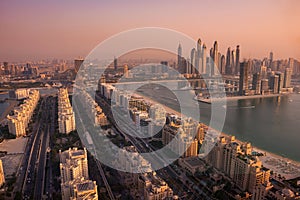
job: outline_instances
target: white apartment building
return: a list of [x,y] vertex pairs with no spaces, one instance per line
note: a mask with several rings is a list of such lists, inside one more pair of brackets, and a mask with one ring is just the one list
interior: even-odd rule
[[39,91],[37,90],[31,90],[27,99],[24,100],[23,104],[22,104],[14,109],[13,113],[15,113],[13,115],[9,115],[7,116],[9,132],[17,137],[23,136],[26,135],[26,128],[27,128],[34,111],[38,103],[40,96]]
[[59,132],[67,134],[76,129],[75,124],[75,119],[73,110],[69,100],[69,97],[67,89],[61,88],[58,93],[58,118]]

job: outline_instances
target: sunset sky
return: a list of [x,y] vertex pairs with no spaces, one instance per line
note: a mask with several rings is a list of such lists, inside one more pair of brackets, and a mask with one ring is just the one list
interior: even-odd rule
[[[274,52],[274,59],[293,57],[300,60],[300,0],[259,0],[245,1],[237,0],[177,1],[172,0],[162,1],[157,0],[147,1],[140,1],[136,0],[130,1],[73,0],[69,1],[55,0],[30,0],[24,1],[0,0],[0,61],[10,61],[33,60],[57,58],[72,59],[79,56],[84,57],[97,45],[105,39],[122,31],[134,28],[152,26],[173,29],[187,35],[196,40],[199,36],[209,49],[213,44],[214,40],[218,40],[220,52],[225,54],[228,47],[234,48],[238,43],[241,47],[242,58],[262,58],[269,55],[270,50]],[[178,43],[173,46],[177,48]]]

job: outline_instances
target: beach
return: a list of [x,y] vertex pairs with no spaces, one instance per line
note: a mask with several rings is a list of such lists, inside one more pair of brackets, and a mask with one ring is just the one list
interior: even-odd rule
[[[265,154],[265,156],[260,156],[259,158],[261,161],[264,167],[268,168],[274,172],[274,173],[279,174],[287,179],[292,179],[300,176],[300,162],[295,161],[284,157],[258,148],[254,146],[251,147],[253,147],[253,151]],[[172,113],[181,116],[181,113],[180,113],[173,109],[163,105],[164,108],[167,113]],[[160,103],[146,96],[139,93],[137,95],[141,96],[142,97],[147,101],[152,103],[161,105]],[[221,137],[222,136],[228,137],[229,135],[225,133],[221,133],[219,131],[209,127],[212,130],[219,132]],[[246,142],[248,141],[241,141],[237,139],[236,140],[237,142],[241,144]],[[265,97],[273,97],[275,96],[263,95]],[[261,96],[257,94],[257,98],[261,98]],[[206,124],[204,125],[208,127]],[[250,96],[247,97],[251,98]]]
[[267,94],[265,95],[258,95],[242,96],[234,96],[223,98],[216,98],[210,99],[212,98],[207,99],[203,98],[204,99],[196,99],[195,97],[195,100],[197,100],[201,102],[211,104],[212,102],[216,102],[225,101],[223,102],[229,101],[233,101],[245,99],[250,99],[263,98],[267,98],[281,96],[281,94]]

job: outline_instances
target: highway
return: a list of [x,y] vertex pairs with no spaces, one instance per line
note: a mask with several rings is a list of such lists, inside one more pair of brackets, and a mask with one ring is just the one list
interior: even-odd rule
[[[198,179],[192,180],[186,176],[182,177],[182,175],[178,174],[174,171],[170,165],[166,164],[164,159],[159,156],[154,154],[155,158],[152,163],[155,162],[166,167],[156,171],[160,176],[168,182],[171,183],[170,185],[174,192],[180,196],[183,195],[185,199],[190,199],[194,200],[199,199],[214,199],[211,197],[211,189],[206,187],[206,186],[199,185],[200,180]],[[118,119],[122,121],[122,129],[119,128],[114,119],[111,110],[111,105],[105,100],[97,94],[96,95],[97,102],[105,113],[110,121],[114,126],[118,130],[113,130],[120,133],[135,146],[138,152],[154,152],[155,148],[144,139],[142,138],[136,138],[126,133],[134,131],[130,125],[127,125],[127,123],[133,123],[126,121],[127,117],[124,117],[124,113],[120,112],[114,112],[115,116],[119,114]],[[196,187],[196,189],[186,182],[192,183],[197,186],[198,185],[202,188]]]
[[22,193],[23,199],[44,199],[48,196],[44,196],[45,192],[44,188],[45,182],[45,173],[47,157],[47,150],[49,146],[49,141],[50,129],[52,122],[49,120],[51,115],[54,112],[50,112],[53,108],[53,97],[43,97],[40,110],[41,116],[38,120],[36,132],[30,137],[28,144],[28,151],[26,152],[26,156],[24,161],[26,162],[25,167],[23,170],[24,176],[22,189]]
[[[186,198],[189,199],[187,196],[188,196],[187,191],[190,190],[192,194],[189,198],[196,199],[211,199],[203,192],[202,198],[200,198],[200,194],[198,197],[198,192],[196,191],[192,188],[184,181],[178,182],[182,178],[168,165],[166,165],[164,160],[160,157],[156,155],[155,154],[155,159],[158,164],[158,165],[162,165],[165,166],[163,169],[157,170],[157,173],[164,179],[168,182],[171,183],[170,186],[173,190],[174,192],[180,196],[182,195],[186,195]],[[146,152],[155,151],[146,141],[142,139],[138,139],[128,134],[127,135],[128,132],[133,131],[131,126],[126,126],[127,122],[125,121],[126,117],[120,117],[119,115],[119,119],[123,119],[124,120],[122,124],[123,125],[127,127],[122,127],[122,129],[118,128],[117,123],[116,125],[111,111],[110,106],[105,100],[100,97],[96,95],[97,102],[98,102],[100,106],[103,110],[110,121],[114,126],[115,131],[120,133],[135,146],[138,152]],[[123,132],[124,128],[127,133]],[[115,112],[115,114],[119,114],[121,113]]]
[[[100,162],[97,158],[97,155],[95,146],[93,144],[92,150],[94,151],[94,155],[93,157],[97,165],[98,170],[99,170],[101,177],[105,185],[106,189],[107,192],[111,200],[115,200],[115,198],[112,191],[110,186],[105,175],[104,171]],[[88,131],[85,129],[84,122],[83,123],[82,118],[79,118],[82,125],[80,126],[77,125],[77,127],[81,127],[84,129],[81,131],[86,132]],[[77,106],[75,102],[73,105],[73,110],[74,108],[77,112],[78,113],[79,111]],[[92,149],[87,148],[90,150]]]

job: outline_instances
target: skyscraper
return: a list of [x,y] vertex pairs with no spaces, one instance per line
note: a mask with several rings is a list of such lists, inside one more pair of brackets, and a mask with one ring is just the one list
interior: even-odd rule
[[115,56],[114,61],[114,70],[117,70],[117,58]]
[[84,61],[83,59],[76,59],[74,60],[75,72],[78,72],[80,68]]
[[252,88],[254,91],[254,93],[258,95],[261,94],[261,76],[259,72],[258,72],[254,74],[253,73]]
[[198,71],[199,74],[203,73],[202,70],[202,65],[201,67],[202,62],[201,61],[202,47],[202,43],[200,37],[197,42],[197,49],[195,62],[195,66],[194,66]]
[[279,77],[278,80],[278,93],[281,93],[282,87],[283,89],[284,79],[284,73],[278,72],[274,73]]
[[274,94],[278,93],[279,78],[279,76],[277,75],[272,75],[271,74],[269,84],[269,88],[274,92],[272,93],[276,93]]
[[239,73],[240,65],[240,49],[238,44],[236,48],[236,52],[235,67],[235,74],[238,74]]
[[292,70],[290,68],[286,68],[285,70],[284,79],[284,86],[282,87],[286,88],[290,87],[291,81]]
[[201,58],[202,64],[201,63],[202,67],[202,72],[200,73],[205,74],[206,74],[207,70],[207,62],[206,57],[207,59],[206,54],[207,54],[206,50],[206,46],[207,45],[203,44],[202,51],[202,60]]
[[267,67],[262,65],[260,68],[260,72],[261,76],[262,79],[266,79],[267,77]]
[[182,65],[182,48],[180,43],[178,47],[178,52],[177,57],[178,55],[177,64],[177,69],[180,69]]
[[270,52],[269,59],[269,68],[272,68],[273,58],[273,52]]
[[216,68],[219,68],[218,63],[219,65],[218,56],[218,45],[217,41],[214,42],[213,51],[213,64],[211,70],[211,74],[212,76],[215,75]]
[[240,68],[239,89],[239,95],[248,95],[248,84],[249,68],[249,61],[244,61],[244,62],[240,64]]
[[191,51],[191,56],[190,60],[191,66],[191,73],[194,73],[195,68],[196,70],[195,65],[196,54],[196,50],[194,47]]
[[124,78],[128,78],[129,77],[128,66],[129,65],[124,65],[124,70],[123,74]]
[[232,50],[231,53],[231,60],[232,74],[237,74],[237,72],[235,70],[235,62],[236,54],[235,50]]
[[221,74],[225,74],[226,72],[226,67],[225,69],[226,64],[225,57],[226,56],[222,55],[220,61],[220,70],[221,68],[220,72]]
[[97,188],[96,182],[90,181],[89,179],[88,170],[87,149],[80,150],[76,148],[70,149],[63,152],[59,149],[60,165],[61,184],[62,198],[63,200],[76,199],[81,199],[79,198],[74,198],[85,194],[85,199],[98,199]]
[[230,47],[228,47],[226,57],[225,72],[227,75],[232,74],[231,61],[231,51]]

